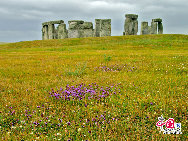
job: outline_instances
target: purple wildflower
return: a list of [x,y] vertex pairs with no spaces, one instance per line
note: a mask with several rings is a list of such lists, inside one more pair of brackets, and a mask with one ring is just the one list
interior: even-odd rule
[[66,123],[69,125],[72,123],[68,122]]

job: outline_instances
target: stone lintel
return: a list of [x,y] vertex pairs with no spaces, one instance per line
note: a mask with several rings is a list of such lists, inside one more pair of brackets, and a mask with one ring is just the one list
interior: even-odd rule
[[51,21],[42,23],[43,26],[53,24],[60,24],[65,22],[63,20],[59,20],[57,21]]
[[111,22],[111,19],[100,19],[101,21],[106,22]]
[[95,19],[96,22],[100,22],[101,19]]
[[77,23],[78,24],[83,24],[85,22],[81,20],[70,20],[72,21],[68,21],[68,25],[69,24],[73,22]]
[[138,15],[134,14],[126,14],[125,17],[128,18],[137,19],[138,17]]
[[84,22],[83,25],[83,29],[93,29],[93,23],[91,22]]
[[140,23],[147,24],[145,23],[149,24],[148,23],[147,21],[144,21]]
[[156,19],[152,19],[152,22],[157,22],[161,23],[162,21],[162,19],[158,18]]

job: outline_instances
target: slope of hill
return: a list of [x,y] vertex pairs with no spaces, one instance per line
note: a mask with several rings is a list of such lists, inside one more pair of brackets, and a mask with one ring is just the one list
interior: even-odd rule
[[[34,140],[56,140],[60,139],[65,140],[160,140],[186,140],[187,136],[187,119],[186,115],[187,111],[187,85],[188,35],[142,35],[140,36],[125,36],[92,38],[34,41],[23,42],[0,45],[0,128],[0,137],[5,140]],[[161,114],[167,120],[173,117],[176,123],[181,123],[182,127],[182,135],[164,135],[156,125]]]

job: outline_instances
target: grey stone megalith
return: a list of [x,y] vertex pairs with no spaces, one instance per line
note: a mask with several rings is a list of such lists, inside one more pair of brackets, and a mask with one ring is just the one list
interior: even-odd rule
[[42,29],[42,39],[44,40],[48,40],[49,39],[48,32],[48,26],[46,25],[44,25]]
[[93,31],[94,33],[93,24],[92,22],[84,22],[84,23],[80,25],[81,29],[81,37],[93,37]]
[[96,37],[100,37],[100,23],[101,19],[95,19],[95,25],[94,36]]
[[81,36],[81,27],[84,22],[85,21],[79,20],[72,20],[68,22],[69,24],[68,34],[68,38],[80,38]]
[[111,19],[101,19],[100,24],[100,37],[109,36],[111,36]]
[[162,19],[158,18],[159,19],[152,19],[152,22],[156,22],[158,25],[158,34],[163,34],[163,30]]
[[63,39],[68,38],[68,32],[66,28],[66,24],[62,23],[58,25],[57,30],[57,39]]
[[142,22],[141,25],[141,34],[140,32],[141,35],[150,34],[150,27],[148,26],[148,22]]
[[95,19],[95,25],[94,36],[97,37],[111,36],[111,19]]
[[[74,20],[68,21],[69,27],[67,31],[66,26],[66,25],[63,20],[55,21],[53,21],[42,23],[42,38],[43,40],[54,39],[58,39],[73,38],[92,37],[96,37],[111,36],[111,19],[96,19],[95,22],[95,29],[93,29],[93,23],[91,22],[85,22],[81,20]],[[56,29],[55,24],[59,24],[58,25]]]
[[157,34],[157,23],[152,21],[151,24],[151,29],[150,34]]
[[141,27],[141,35],[148,34],[163,34],[163,30],[162,19],[158,18],[159,19],[152,19],[151,26],[148,26],[148,22],[142,22]]
[[138,20],[138,15],[132,14],[126,14],[125,17],[126,17],[124,27],[124,31],[123,35],[137,35],[138,29],[138,22],[137,18]]
[[53,21],[42,23],[42,39],[46,40],[49,39],[57,39],[58,37],[57,38],[58,34],[57,36],[58,32],[56,28],[55,30],[55,24],[62,24],[65,22],[62,20],[58,20],[60,21]]

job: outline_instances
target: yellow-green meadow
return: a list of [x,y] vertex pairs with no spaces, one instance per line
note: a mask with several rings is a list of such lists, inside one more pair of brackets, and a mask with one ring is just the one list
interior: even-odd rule
[[[188,35],[141,35],[137,36],[119,36],[111,37],[52,40],[32,41],[4,44],[0,45],[0,136],[2,140],[91,140],[186,140],[188,136],[187,129],[187,84],[188,42]],[[167,120],[173,117],[176,123],[181,123],[182,134],[173,135],[163,134],[156,125],[161,114]]]

